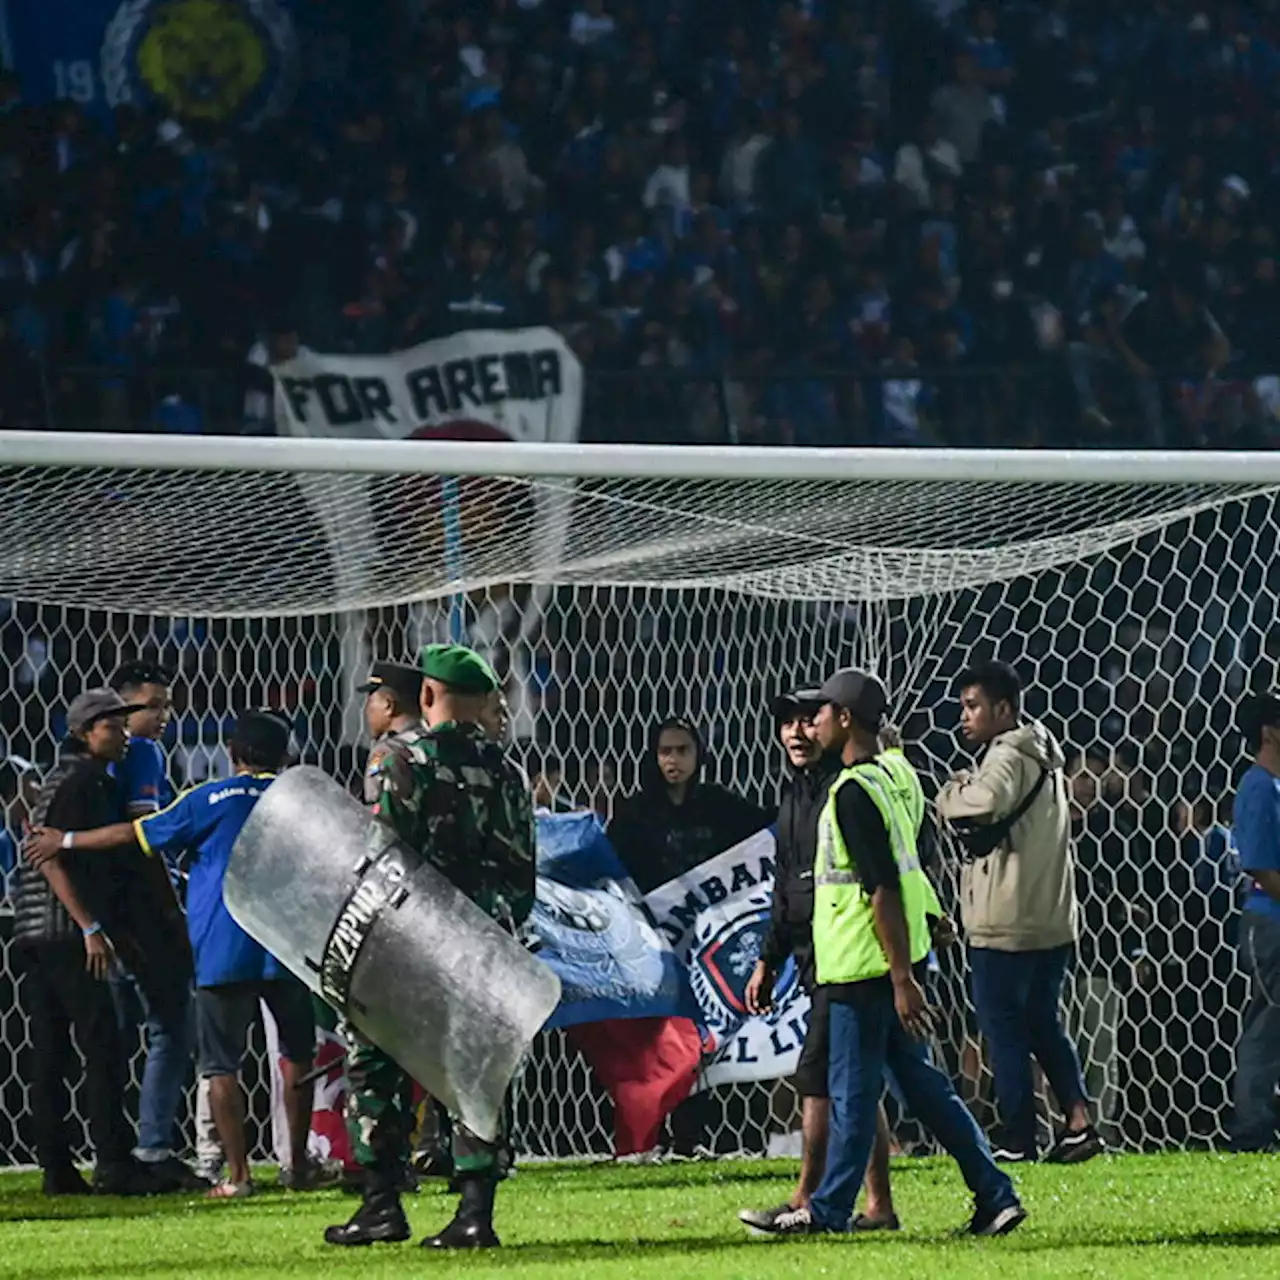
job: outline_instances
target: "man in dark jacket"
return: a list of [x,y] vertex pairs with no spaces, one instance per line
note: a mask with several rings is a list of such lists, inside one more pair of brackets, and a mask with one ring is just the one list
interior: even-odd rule
[[[640,790],[619,801],[606,834],[641,893],[647,893],[707,861],[771,824],[774,815],[723,787],[703,780],[707,762],[704,744],[690,719],[674,716],[661,722],[652,734],[650,748],[640,766]],[[710,1121],[711,1095],[705,1091],[691,1095],[670,1116],[671,1150],[678,1156],[699,1156]]]
[[617,803],[607,836],[641,892],[646,893],[698,866],[769,825],[774,815],[722,786],[702,780],[706,770],[706,752],[698,731],[687,717],[672,717],[661,722],[651,736],[650,747],[640,766],[640,789]]
[[[72,1109],[66,1079],[75,1061],[71,1031],[85,1060],[84,1092],[90,1137],[96,1158],[95,1188],[111,1194],[147,1194],[163,1188],[132,1157],[133,1133],[124,1113],[125,1060],[112,995],[106,979],[121,957],[132,960],[137,947],[129,932],[131,910],[146,900],[135,867],[124,859],[96,854],[77,856],[71,844],[62,855],[36,870],[26,863],[19,868],[14,906],[14,940],[24,968],[23,1001],[32,1023],[33,1069],[29,1080],[37,1154],[46,1195],[79,1195],[90,1190],[74,1167],[66,1120]],[[108,767],[125,757],[127,716],[135,710],[109,689],[94,689],[78,695],[67,710],[69,738],[57,765],[45,780],[31,815],[32,826],[53,826],[68,832],[118,823],[126,818],[124,798]]]
[[[764,1228],[780,1213],[807,1206],[824,1170],[830,1112],[827,1078],[828,1054],[828,1010],[824,990],[817,985],[812,943],[813,883],[818,818],[827,801],[831,784],[842,768],[837,756],[825,756],[812,734],[812,719],[819,705],[802,691],[781,695],[771,706],[792,777],[785,786],[777,818],[777,853],[770,926],[745,994],[748,1009],[755,1014],[768,1011],[775,980],[789,957],[794,957],[801,983],[812,998],[808,1030],[793,1082],[802,1100],[802,1155],[799,1182],[789,1203],[767,1210],[742,1210],[738,1217],[749,1226]],[[881,1108],[875,1148],[866,1174],[866,1210],[853,1218],[854,1230],[895,1230],[899,1224],[893,1207],[889,1178],[889,1138],[887,1122]]]

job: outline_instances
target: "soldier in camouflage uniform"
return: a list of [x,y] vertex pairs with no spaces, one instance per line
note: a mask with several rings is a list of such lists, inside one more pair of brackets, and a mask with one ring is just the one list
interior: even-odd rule
[[[412,763],[414,744],[427,733],[419,707],[422,673],[417,667],[385,662],[373,664],[368,680],[356,690],[366,695],[365,720],[372,742],[363,780],[364,803],[375,807],[388,780],[401,792],[413,789]],[[428,1096],[418,1096],[414,1110],[419,1145],[415,1151],[412,1173],[406,1171],[405,1189],[416,1189],[416,1175],[451,1177],[453,1161],[449,1151],[447,1114]],[[345,1022],[339,1033],[357,1040],[358,1036]]]
[[[498,683],[491,667],[475,652],[459,645],[429,645],[420,653],[421,690],[420,707],[427,731],[384,756],[372,809],[392,826],[402,842],[418,852],[500,924],[514,932],[530,914],[535,896],[535,831],[531,796],[501,747],[489,741],[478,721]],[[363,1205],[349,1223],[326,1230],[326,1241],[345,1246],[407,1239],[410,1232],[397,1194],[408,1158],[413,1119],[411,1079],[374,1045],[355,1037],[348,1060],[348,1122],[355,1158],[366,1171]],[[462,1198],[452,1223],[422,1244],[435,1248],[493,1247],[499,1243],[491,1222],[495,1188],[501,1174],[499,1145],[485,1142],[454,1121],[453,1156]]]
[[391,778],[399,786],[411,785],[410,767],[415,743],[426,735],[419,704],[422,675],[418,668],[394,663],[374,663],[367,681],[357,689],[366,695],[365,715],[367,728],[373,741],[364,776],[364,800],[370,806],[377,805],[386,779]]

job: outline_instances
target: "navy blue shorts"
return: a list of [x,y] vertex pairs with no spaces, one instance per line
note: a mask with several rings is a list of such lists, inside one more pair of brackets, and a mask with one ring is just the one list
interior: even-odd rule
[[258,1014],[259,1000],[265,1002],[276,1023],[281,1055],[293,1063],[310,1063],[314,1056],[316,1039],[315,1018],[310,994],[306,987],[292,976],[270,981],[236,983],[196,988],[197,1063],[200,1077],[237,1075],[246,1049],[249,1029]]
[[806,1037],[801,1051],[793,1081],[797,1093],[802,1097],[828,1098],[829,1036],[829,1004],[824,987],[817,986],[812,990],[809,1022]]

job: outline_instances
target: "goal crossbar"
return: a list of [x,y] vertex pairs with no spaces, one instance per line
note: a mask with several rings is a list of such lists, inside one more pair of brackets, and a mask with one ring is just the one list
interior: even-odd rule
[[1069,450],[899,449],[524,443],[433,440],[429,442],[350,439],[175,437],[135,434],[0,431],[0,467],[93,468],[186,471],[386,475],[425,474],[455,476],[593,479],[947,482],[1187,485],[1280,485],[1280,452]]

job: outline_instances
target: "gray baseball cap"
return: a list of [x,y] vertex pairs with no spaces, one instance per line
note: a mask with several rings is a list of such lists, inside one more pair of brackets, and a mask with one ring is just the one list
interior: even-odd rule
[[[848,711],[859,723],[872,730],[879,730],[890,708],[886,688],[876,676],[856,668],[849,668],[838,671],[828,678],[814,694],[819,703],[836,705]],[[805,691],[806,701],[810,691]]]
[[145,704],[127,704],[117,692],[109,688],[96,688],[83,691],[73,700],[67,709],[66,720],[68,731],[73,734],[81,733],[98,720],[108,716],[123,716],[145,709]]

